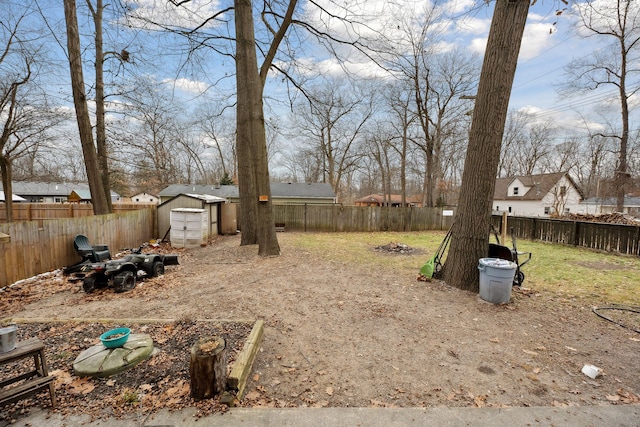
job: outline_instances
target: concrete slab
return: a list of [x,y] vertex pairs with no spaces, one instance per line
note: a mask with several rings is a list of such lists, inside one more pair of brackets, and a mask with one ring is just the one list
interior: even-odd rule
[[[138,414],[122,420],[110,418],[92,420],[87,416],[73,416],[64,418],[57,414],[50,415],[48,411],[40,409],[16,420],[10,425],[20,427],[46,426],[53,427],[73,426],[102,427],[197,427],[237,426],[256,427],[271,427],[306,426],[319,427],[362,426],[373,427],[418,426],[500,426],[625,427],[636,427],[640,425],[640,405],[605,406],[508,408],[320,408],[287,408],[283,409],[261,408],[233,408],[224,414],[216,414],[201,418],[195,417],[196,411],[191,408],[181,411],[171,412],[164,410],[152,415]],[[8,426],[10,421],[0,421],[0,427]]]

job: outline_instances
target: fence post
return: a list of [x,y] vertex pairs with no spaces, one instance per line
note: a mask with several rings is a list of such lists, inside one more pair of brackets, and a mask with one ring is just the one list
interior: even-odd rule
[[530,237],[531,240],[535,240],[535,237],[537,233],[537,222],[536,218],[533,218],[532,223]]
[[580,225],[578,221],[574,221],[573,232],[574,234],[573,239],[573,243],[576,248],[579,244],[580,239],[579,238],[580,229]]

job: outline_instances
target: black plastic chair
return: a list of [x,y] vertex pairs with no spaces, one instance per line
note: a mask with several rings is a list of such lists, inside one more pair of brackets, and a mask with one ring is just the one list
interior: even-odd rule
[[84,235],[77,235],[74,239],[74,247],[77,252],[82,258],[82,262],[88,261],[95,262],[100,262],[106,260],[111,259],[110,251],[107,245],[90,245],[88,238]]

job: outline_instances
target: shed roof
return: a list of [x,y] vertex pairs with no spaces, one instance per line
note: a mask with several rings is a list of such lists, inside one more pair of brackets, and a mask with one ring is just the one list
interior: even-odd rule
[[187,194],[183,193],[172,197],[159,205],[159,207],[167,205],[175,200],[180,197],[185,197],[202,201],[206,204],[215,203],[222,203],[226,202],[226,199],[220,197],[203,194]]

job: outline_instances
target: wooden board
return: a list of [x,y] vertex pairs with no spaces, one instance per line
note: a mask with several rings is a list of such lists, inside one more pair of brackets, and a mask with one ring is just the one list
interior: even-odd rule
[[227,385],[228,389],[235,391],[236,399],[241,400],[246,386],[246,382],[252,368],[253,363],[258,352],[263,338],[264,328],[264,321],[257,320],[243,348],[237,357],[227,381]]

